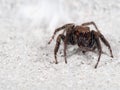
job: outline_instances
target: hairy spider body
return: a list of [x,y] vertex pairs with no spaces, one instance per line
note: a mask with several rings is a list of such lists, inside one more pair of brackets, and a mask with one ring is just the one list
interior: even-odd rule
[[[98,65],[98,63],[99,63],[102,51],[101,43],[100,42],[100,38],[102,42],[108,47],[110,51],[111,57],[113,57],[112,51],[110,45],[103,35],[101,34],[96,25],[94,22],[86,22],[88,23],[84,23],[80,25],[74,26],[76,25],[72,23],[70,24],[66,24],[61,27],[56,29],[51,39],[48,43],[49,45],[51,42],[53,38],[54,40],[54,37],[58,31],[63,30],[62,34],[59,34],[56,41],[56,45],[54,51],[55,62],[56,64],[58,63],[57,60],[57,55],[56,57],[59,47],[60,47],[61,39],[64,43],[64,51],[65,63],[67,63],[66,57],[66,53],[67,45],[78,45],[78,46],[83,53],[85,53],[87,51],[94,51],[97,47],[99,54],[98,60],[95,66],[96,69]],[[88,26],[89,25],[94,25],[94,26],[97,31],[91,30],[90,29]]]

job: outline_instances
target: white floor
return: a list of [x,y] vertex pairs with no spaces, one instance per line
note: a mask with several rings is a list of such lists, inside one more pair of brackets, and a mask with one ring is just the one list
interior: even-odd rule
[[[120,0],[61,0],[1,0],[0,3],[0,90],[109,90],[120,90],[120,31]],[[54,59],[54,54],[55,40],[49,45],[47,44],[54,31],[54,29],[63,25],[67,23],[74,23],[78,25],[88,21],[94,21],[102,33],[108,40],[113,50],[114,58],[110,57],[109,51],[103,43],[102,46],[104,54],[102,54],[101,60],[99,64],[97,69],[93,69],[97,61],[98,55],[97,53],[87,52],[84,56],[81,52],[75,53],[75,47],[70,47],[67,53],[67,58],[68,64],[64,64],[63,52],[63,48],[62,44],[58,54],[58,60],[59,64],[56,65],[53,63]],[[94,29],[93,27],[90,28]]]

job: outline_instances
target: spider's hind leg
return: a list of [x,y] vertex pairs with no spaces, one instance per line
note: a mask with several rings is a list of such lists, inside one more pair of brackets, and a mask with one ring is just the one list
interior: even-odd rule
[[112,51],[111,47],[109,43],[101,33],[100,34],[100,38],[103,43],[108,47],[110,51],[111,57],[113,57]]
[[55,64],[59,63],[57,61],[57,56],[56,56],[59,48],[60,46],[61,40],[64,40],[65,36],[62,34],[61,34],[57,37],[56,44],[54,50],[55,63]]
[[100,32],[98,29],[96,24],[94,23],[96,22],[90,21],[92,22],[87,22],[82,24],[82,26],[84,26],[93,25],[98,32]]

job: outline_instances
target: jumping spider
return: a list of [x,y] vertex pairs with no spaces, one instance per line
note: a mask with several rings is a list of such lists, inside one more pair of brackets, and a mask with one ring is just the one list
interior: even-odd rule
[[[58,63],[57,60],[57,55],[56,57],[59,47],[60,47],[61,39],[64,43],[64,53],[65,63],[67,63],[66,57],[66,53],[67,45],[75,45],[77,44],[81,51],[84,53],[87,51],[94,51],[97,47],[99,54],[98,60],[95,66],[96,69],[98,65],[98,63],[99,63],[102,51],[101,43],[100,40],[108,47],[110,51],[111,57],[113,57],[112,51],[109,43],[101,33],[98,29],[95,23],[93,22],[86,22],[88,23],[84,23],[80,25],[76,25],[72,23],[63,25],[63,26],[56,29],[52,37],[48,43],[49,45],[54,38],[57,32],[63,30],[62,34],[59,34],[56,41],[56,45],[54,49],[54,53],[55,61],[56,65]],[[91,28],[87,26],[89,25],[93,25],[97,31],[91,30],[89,29]]]

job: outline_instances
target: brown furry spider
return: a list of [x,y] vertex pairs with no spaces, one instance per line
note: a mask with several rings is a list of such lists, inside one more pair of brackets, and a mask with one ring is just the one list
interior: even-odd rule
[[[51,42],[53,38],[54,40],[54,37],[58,31],[62,30],[63,29],[64,29],[62,34],[59,34],[56,41],[56,45],[54,51],[55,62],[57,65],[58,61],[57,63],[57,57],[56,57],[61,41],[61,39],[64,43],[64,53],[65,63],[67,63],[66,56],[66,51],[67,45],[75,45],[77,44],[82,52],[85,53],[87,51],[94,51],[97,47],[99,54],[98,60],[95,66],[96,69],[98,65],[98,63],[99,63],[102,51],[100,40],[100,38],[102,42],[108,47],[110,51],[111,57],[113,57],[112,51],[110,45],[103,35],[101,34],[96,25],[94,22],[86,22],[88,23],[84,23],[78,26],[75,26],[75,25],[71,23],[72,24],[66,24],[61,27],[56,29],[51,39],[48,43],[49,45]],[[90,27],[89,29],[88,25],[94,25],[94,26],[97,31],[93,31],[95,30],[90,31]]]

